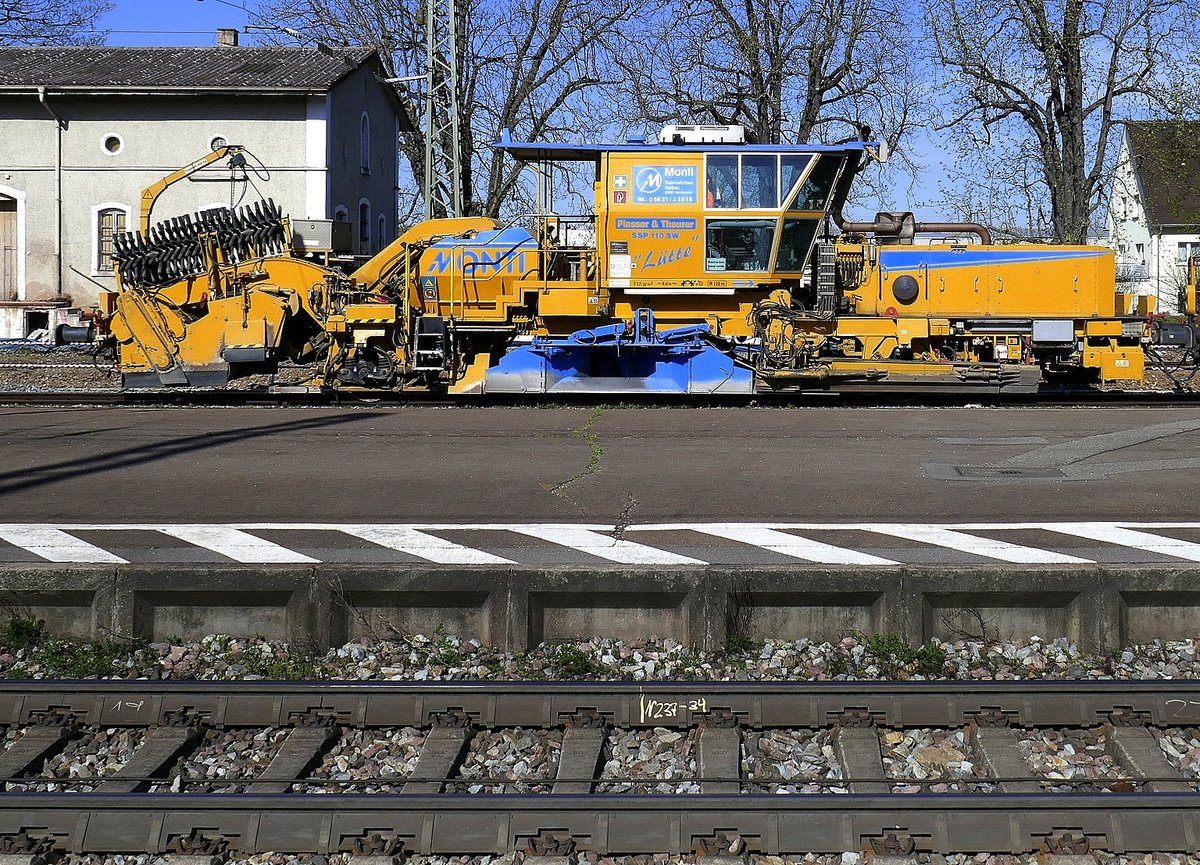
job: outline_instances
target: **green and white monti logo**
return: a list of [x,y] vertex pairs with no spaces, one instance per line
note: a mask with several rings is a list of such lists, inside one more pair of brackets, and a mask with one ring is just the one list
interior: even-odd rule
[[696,204],[698,200],[698,166],[676,165],[634,166],[633,204]]

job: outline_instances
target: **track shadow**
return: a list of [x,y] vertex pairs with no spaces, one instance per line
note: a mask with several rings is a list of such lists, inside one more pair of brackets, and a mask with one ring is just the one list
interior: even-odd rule
[[301,419],[260,427],[219,432],[205,432],[163,442],[138,447],[136,451],[125,448],[114,449],[98,454],[64,460],[45,466],[16,469],[0,473],[0,496],[25,491],[70,479],[77,479],[80,474],[101,470],[105,471],[150,463],[183,454],[277,434],[315,429],[382,416],[382,412],[354,413],[350,415],[338,414],[325,417]]

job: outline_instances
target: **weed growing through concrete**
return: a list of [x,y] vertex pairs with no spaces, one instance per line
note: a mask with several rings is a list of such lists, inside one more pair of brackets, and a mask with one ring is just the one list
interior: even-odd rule
[[603,455],[603,449],[599,441],[599,434],[594,428],[596,423],[605,410],[606,406],[598,406],[593,411],[586,422],[580,427],[572,431],[572,435],[582,439],[588,446],[590,453],[589,461],[583,469],[573,476],[556,484],[550,485],[542,484],[548,493],[565,497],[563,490],[569,486],[604,469],[601,462]]

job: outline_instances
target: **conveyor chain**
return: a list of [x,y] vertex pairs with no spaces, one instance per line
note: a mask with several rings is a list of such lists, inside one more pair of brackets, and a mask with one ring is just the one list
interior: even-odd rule
[[281,254],[286,247],[287,237],[281,208],[271,199],[235,208],[218,208],[172,218],[152,225],[148,233],[126,232],[114,236],[113,260],[119,267],[122,280],[126,285],[160,287],[204,272],[212,266],[212,256],[216,254],[220,262],[237,263],[251,258]]

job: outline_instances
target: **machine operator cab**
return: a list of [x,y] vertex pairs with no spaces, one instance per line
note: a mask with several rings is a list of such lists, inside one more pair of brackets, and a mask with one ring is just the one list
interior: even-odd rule
[[812,248],[828,212],[843,201],[868,145],[859,141],[836,145],[745,145],[742,126],[665,126],[657,142],[633,140],[619,146],[512,142],[506,131],[497,146],[524,163],[591,163],[595,168],[595,250],[597,287],[616,298],[629,294],[662,309],[662,296],[764,294],[781,287],[795,288],[808,276]]

